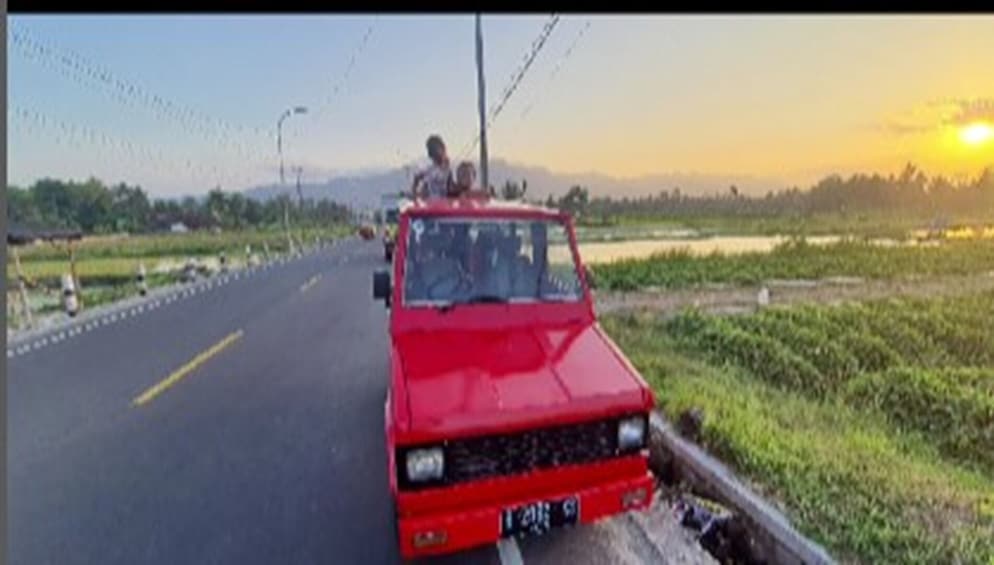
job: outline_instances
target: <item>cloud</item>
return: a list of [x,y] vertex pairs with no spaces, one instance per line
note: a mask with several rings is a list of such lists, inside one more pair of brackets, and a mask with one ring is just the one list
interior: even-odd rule
[[956,100],[951,103],[957,107],[957,111],[947,123],[951,125],[961,126],[980,121],[994,122],[994,98],[988,98],[984,99],[964,99]]
[[880,130],[893,135],[911,135],[930,132],[946,127],[961,127],[979,121],[994,122],[994,98],[947,98],[932,100],[920,106],[888,120],[879,126]]

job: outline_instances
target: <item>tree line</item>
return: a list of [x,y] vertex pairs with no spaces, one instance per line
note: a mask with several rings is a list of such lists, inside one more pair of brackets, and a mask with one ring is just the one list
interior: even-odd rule
[[181,223],[190,229],[220,228],[227,229],[258,228],[282,225],[285,205],[294,224],[314,225],[349,221],[353,213],[348,207],[327,199],[316,200],[308,199],[298,203],[286,195],[264,201],[255,200],[237,192],[225,192],[215,187],[203,199],[190,196],[180,199],[152,199],[141,187],[120,183],[109,187],[93,177],[83,182],[46,179],[37,181],[28,188],[7,185],[7,224],[26,229],[77,229],[88,234],[121,232],[144,233],[168,230],[174,224]]
[[[830,174],[806,191],[795,186],[758,197],[742,195],[735,185],[713,195],[686,195],[677,187],[641,197],[592,196],[588,187],[573,186],[562,197],[548,196],[544,205],[565,210],[584,221],[608,223],[617,218],[704,217],[771,217],[789,215],[892,213],[939,219],[994,214],[994,166],[986,169],[973,179],[954,181],[940,175],[930,177],[910,163],[897,175],[855,174],[847,178]],[[27,188],[7,186],[8,224],[28,229],[78,229],[86,233],[132,232],[143,233],[168,230],[174,223],[182,223],[191,229],[265,227],[282,225],[285,205],[294,224],[314,225],[349,221],[353,214],[349,207],[327,199],[296,202],[287,194],[261,202],[237,192],[223,192],[217,187],[201,198],[151,199],[141,187],[120,183],[109,187],[93,177],[83,182],[42,179]],[[527,180],[490,190],[495,197],[511,200],[527,198]]]
[[994,215],[994,167],[989,167],[973,179],[954,181],[940,175],[930,177],[913,165],[909,163],[899,175],[855,174],[846,179],[837,174],[826,177],[806,191],[796,187],[770,192],[760,198],[742,195],[734,184],[719,194],[690,196],[682,193],[678,187],[639,197],[591,197],[588,187],[574,186],[562,197],[549,196],[543,204],[566,210],[588,221],[608,222],[620,216],[632,218],[685,217],[770,217],[788,215],[845,214],[863,214],[875,212],[887,212],[940,219],[965,216]]

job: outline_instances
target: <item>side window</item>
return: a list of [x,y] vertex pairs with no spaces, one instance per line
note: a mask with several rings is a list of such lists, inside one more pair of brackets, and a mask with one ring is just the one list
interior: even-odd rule
[[530,224],[521,224],[518,229],[518,233],[521,239],[520,254],[523,263],[525,263],[530,267],[535,265],[535,252],[532,240],[532,231]]
[[543,227],[547,226],[547,238],[546,247],[548,258],[548,273],[547,282],[549,286],[543,292],[548,295],[574,298],[580,296],[581,290],[579,279],[568,241],[568,235],[564,225],[556,223],[546,223]]

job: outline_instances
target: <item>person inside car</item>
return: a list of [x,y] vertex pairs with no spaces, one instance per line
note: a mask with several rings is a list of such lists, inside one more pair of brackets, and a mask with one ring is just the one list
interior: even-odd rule
[[426,142],[427,153],[432,163],[425,169],[419,172],[414,176],[411,191],[414,198],[446,197],[449,193],[451,187],[454,183],[445,144],[439,135],[430,135]]

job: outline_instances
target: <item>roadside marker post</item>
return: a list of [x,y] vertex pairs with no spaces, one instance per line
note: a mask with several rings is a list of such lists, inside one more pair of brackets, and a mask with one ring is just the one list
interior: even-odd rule
[[192,258],[188,258],[185,263],[184,268],[184,282],[194,282],[196,275],[194,262]]
[[69,317],[75,317],[79,309],[79,303],[76,294],[76,289],[75,282],[71,274],[66,273],[62,277],[62,290],[65,308],[66,312]]
[[83,302],[82,293],[82,285],[79,277],[77,273],[76,264],[77,265],[74,241],[71,239],[67,241],[67,245],[69,254],[69,261],[70,271],[73,281],[73,289],[74,299],[77,305],[77,309],[82,306]]
[[16,246],[9,246],[12,252],[15,260],[15,264],[18,280],[18,286],[22,307],[22,313],[26,322],[27,329],[31,329],[33,325],[32,315],[25,282],[26,278],[22,268],[18,250]]
[[225,273],[228,271],[226,254],[222,251],[219,256],[219,267],[221,273]]
[[143,262],[140,262],[139,265],[137,278],[138,288],[140,296],[146,296],[148,291],[147,283],[146,278],[146,269]]
[[250,244],[247,244],[245,252],[246,254],[246,267],[250,268],[255,266],[257,262],[254,257],[252,253],[252,249]]

